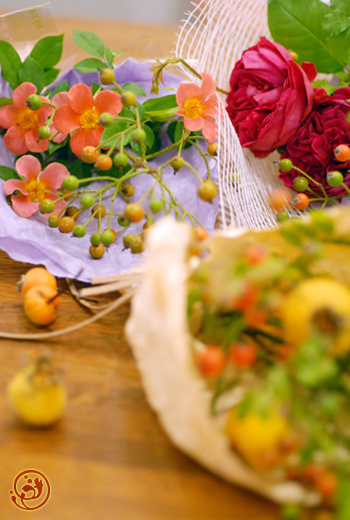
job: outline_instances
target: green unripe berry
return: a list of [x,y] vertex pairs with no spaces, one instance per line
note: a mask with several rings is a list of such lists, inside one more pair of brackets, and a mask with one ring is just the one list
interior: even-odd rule
[[276,219],[278,223],[282,223],[287,221],[289,219],[289,215],[287,211],[283,210],[278,215]]
[[99,124],[104,127],[108,127],[112,125],[114,121],[114,120],[113,116],[109,113],[107,112],[103,112],[99,117]]
[[132,138],[133,142],[138,143],[143,143],[146,139],[146,132],[141,128],[136,128],[132,133]]
[[112,69],[107,68],[100,71],[100,80],[103,85],[108,85],[112,84],[115,80],[115,75]]
[[304,192],[308,189],[309,185],[309,182],[307,178],[302,176],[297,176],[293,181],[293,187],[295,191],[300,192]]
[[171,160],[171,165],[174,170],[174,172],[178,172],[184,165],[184,159],[178,155]]
[[43,199],[40,203],[39,208],[40,212],[44,214],[49,214],[53,212],[55,208],[55,204],[53,200],[49,199]]
[[281,519],[284,520],[299,520],[301,517],[302,509],[300,505],[296,504],[290,504],[282,507],[281,512]]
[[58,227],[59,219],[58,215],[51,215],[48,220],[49,227],[53,228],[57,228]]
[[73,235],[80,238],[84,237],[86,233],[86,229],[84,225],[76,225],[73,229]]
[[276,150],[281,156],[285,150],[285,146],[280,146],[282,147],[278,147]]
[[87,209],[91,208],[94,204],[95,203],[95,199],[93,195],[89,194],[84,194],[80,199],[80,203],[83,207]]
[[101,241],[103,245],[107,246],[111,245],[114,241],[115,240],[115,236],[113,232],[111,230],[107,229],[101,233]]
[[25,105],[29,108],[34,111],[38,110],[42,107],[43,101],[41,97],[37,94],[32,94],[27,97]]
[[121,99],[121,100],[124,106],[126,107],[135,106],[136,104],[136,98],[135,94],[131,91],[126,91],[122,94]]
[[152,198],[149,203],[149,206],[150,210],[156,213],[157,213],[163,209],[163,204],[162,200],[154,198]]
[[39,139],[46,139],[50,138],[51,134],[51,130],[50,127],[46,126],[41,126],[38,130],[38,135]]
[[134,254],[139,254],[143,252],[145,247],[142,238],[139,236],[134,236],[134,237],[131,242],[130,245],[131,252]]
[[130,221],[127,219],[126,219],[123,215],[118,217],[118,224],[122,227],[128,227],[130,225]]
[[93,246],[97,246],[101,244],[102,243],[101,236],[99,233],[95,233],[91,235],[90,240],[90,241]]
[[79,181],[77,177],[73,175],[68,175],[70,176],[65,177],[62,182],[62,189],[70,191],[74,191],[78,189],[79,187]]
[[126,249],[130,248],[132,242],[136,235],[128,234],[123,237],[123,244]]
[[279,163],[279,167],[282,172],[290,172],[293,167],[292,161],[289,159],[282,159]]
[[113,159],[114,165],[117,167],[121,170],[126,166],[128,165],[129,161],[128,156],[124,153],[121,152],[116,154]]
[[337,171],[327,172],[327,181],[328,185],[332,187],[336,187],[340,186],[343,182],[343,176],[341,172]]

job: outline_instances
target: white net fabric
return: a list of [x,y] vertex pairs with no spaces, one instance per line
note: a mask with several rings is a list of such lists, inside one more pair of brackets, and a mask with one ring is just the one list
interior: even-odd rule
[[[218,87],[228,92],[230,75],[235,64],[241,57],[243,51],[258,42],[261,36],[270,37],[267,21],[267,0],[203,0],[194,5],[194,9],[183,23],[178,39],[175,52],[177,57],[191,63],[198,72],[206,71],[212,75]],[[230,225],[255,229],[267,228],[276,224],[276,216],[268,203],[268,193],[281,183],[278,178],[278,168],[276,163],[279,157],[276,152],[263,159],[255,158],[249,150],[243,150],[233,126],[225,110],[225,96],[221,94],[220,112],[223,118],[218,121],[219,129],[218,148],[220,209],[218,221],[220,227],[225,228]],[[199,79],[194,76],[190,79],[199,84]],[[187,68],[185,73],[189,75]]]

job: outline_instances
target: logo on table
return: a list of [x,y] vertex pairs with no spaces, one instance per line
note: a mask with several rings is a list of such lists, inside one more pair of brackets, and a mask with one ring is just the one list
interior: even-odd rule
[[28,511],[32,511],[43,507],[47,502],[50,496],[50,484],[46,476],[42,473],[36,470],[25,470],[16,476],[13,485],[13,489],[10,491],[11,499],[14,505],[23,510]]

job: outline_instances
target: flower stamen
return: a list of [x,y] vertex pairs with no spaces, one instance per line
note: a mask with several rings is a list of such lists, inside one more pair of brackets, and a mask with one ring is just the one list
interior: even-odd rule
[[25,110],[22,110],[18,117],[18,124],[24,131],[28,131],[32,130],[38,125],[38,121],[37,114],[31,110],[27,108],[23,109]]
[[196,97],[185,100],[184,107],[183,107],[186,117],[193,119],[200,117],[203,113],[204,112],[204,108],[201,101],[197,98]]
[[94,129],[98,127],[99,115],[95,107],[91,108],[93,109],[88,110],[80,117],[79,121],[82,129]]

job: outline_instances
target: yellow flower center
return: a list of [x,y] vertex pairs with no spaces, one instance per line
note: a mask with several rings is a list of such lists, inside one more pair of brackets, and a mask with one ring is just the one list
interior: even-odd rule
[[194,97],[196,98],[191,98],[185,101],[184,106],[185,115],[189,118],[193,118],[194,119],[201,116],[204,112],[204,108],[201,101],[198,98]]
[[38,118],[36,113],[31,110],[27,108],[24,108],[19,115],[18,119],[18,123],[21,128],[26,131],[29,131],[34,129],[38,124]]
[[25,189],[27,190],[28,194],[28,199],[32,202],[39,202],[45,198],[45,191],[46,185],[42,182],[38,182],[34,180],[27,183],[26,182]]
[[81,116],[79,121],[80,121],[81,128],[86,129],[95,129],[98,125],[99,116],[95,107],[91,108],[93,109],[87,111]]

